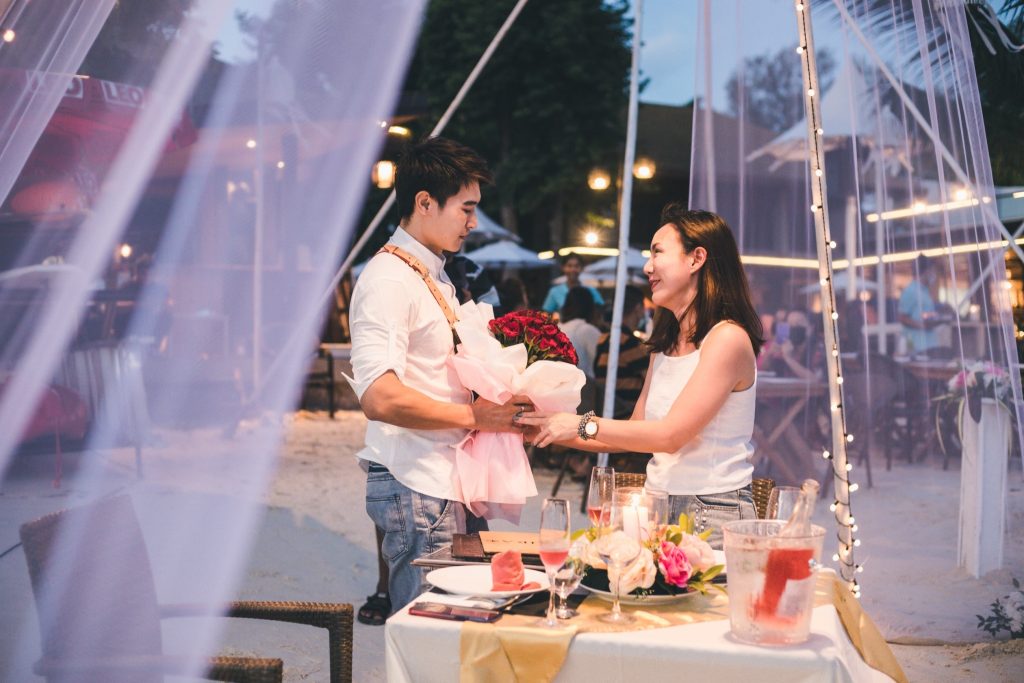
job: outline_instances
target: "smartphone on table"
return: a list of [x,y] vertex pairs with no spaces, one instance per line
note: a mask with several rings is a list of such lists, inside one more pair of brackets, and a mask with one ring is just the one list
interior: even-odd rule
[[502,614],[498,611],[429,602],[417,602],[410,607],[409,613],[413,615],[459,621],[470,621],[486,623],[490,623],[497,620]]

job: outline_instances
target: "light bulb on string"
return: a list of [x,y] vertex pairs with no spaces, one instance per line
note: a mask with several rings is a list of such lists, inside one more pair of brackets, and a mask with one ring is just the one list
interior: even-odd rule
[[852,471],[853,467],[852,463],[847,462],[845,466],[846,471],[848,472]]
[[829,507],[830,511],[834,512],[836,511],[838,506],[838,502],[833,502]]
[[856,492],[859,488],[859,484],[855,483],[851,483],[849,487],[849,491],[852,492]]
[[852,443],[854,440],[854,435],[852,434],[847,434],[847,442]]
[[842,385],[844,381],[844,378],[840,376],[836,380],[837,384]]
[[833,240],[828,243],[829,248],[834,249],[838,248],[837,247],[837,243]]

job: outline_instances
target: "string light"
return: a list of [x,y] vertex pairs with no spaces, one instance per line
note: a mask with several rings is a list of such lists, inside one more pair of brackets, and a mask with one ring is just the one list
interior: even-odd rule
[[[823,301],[827,303],[822,315],[827,315],[825,327],[826,342],[832,351],[828,361],[830,376],[833,380],[829,387],[833,441],[832,451],[822,450],[822,457],[832,462],[835,485],[835,499],[829,508],[834,514],[838,528],[838,551],[833,556],[833,561],[840,562],[840,573],[852,593],[859,599],[860,587],[853,575],[862,569],[853,560],[854,548],[860,545],[859,539],[853,538],[856,528],[849,497],[858,487],[849,481],[848,474],[853,468],[847,457],[846,445],[853,441],[853,435],[847,432],[843,404],[843,378],[840,366],[840,352],[837,336],[836,322],[839,316],[833,305],[836,300],[832,282],[833,268],[838,266],[824,249],[835,250],[838,244],[830,237],[827,207],[825,203],[827,195],[824,172],[823,127],[820,108],[814,98],[818,87],[818,74],[812,58],[814,51],[809,12],[804,13],[806,0],[797,0],[795,5],[799,39],[796,51],[802,62],[803,85],[806,93],[805,104],[809,125],[807,133],[814,175],[819,180],[811,184],[812,200],[811,208],[819,247],[825,254],[825,261],[817,265],[825,270],[819,274]],[[833,324],[827,324],[829,317]]]

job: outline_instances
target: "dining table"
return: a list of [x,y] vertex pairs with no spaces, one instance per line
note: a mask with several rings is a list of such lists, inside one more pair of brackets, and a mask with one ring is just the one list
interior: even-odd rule
[[[850,618],[846,606],[833,605],[831,599],[817,600],[811,616],[810,638],[802,644],[762,646],[741,642],[730,633],[727,596],[717,592],[710,596],[696,595],[679,601],[670,626],[657,627],[657,620],[666,616],[665,607],[623,606],[624,611],[651,620],[655,627],[627,631],[577,630],[551,680],[559,682],[578,681],[663,681],[704,680],[716,683],[786,681],[870,682],[906,679],[878,631],[863,657],[864,643],[872,639],[855,625],[871,621],[861,612]],[[418,683],[493,680],[490,674],[463,665],[463,653],[480,651],[467,648],[466,637],[476,638],[492,629],[505,648],[505,637],[537,636],[536,618],[508,615],[494,624],[470,624],[412,615],[407,605],[387,620],[385,628],[385,663],[387,680],[392,683]],[[845,600],[857,603],[829,569],[817,579],[820,595],[838,586],[835,594],[847,593]],[[610,605],[590,595],[579,608],[608,609]],[[544,656],[519,644],[518,656],[527,658]],[[844,623],[853,622],[853,640]],[[429,591],[419,599],[431,600]],[[509,660],[516,654],[506,648]],[[576,619],[566,621],[571,628]]]
[[[766,373],[759,373],[757,381],[756,400],[758,404],[785,405],[785,411],[775,424],[762,426],[755,421],[753,437],[755,445],[754,462],[766,457],[774,468],[778,470],[777,480],[795,483],[801,481],[807,468],[817,461],[813,459],[815,451],[793,422],[805,410],[812,399],[827,395],[829,385],[824,380],[777,376]],[[793,453],[790,446],[784,447],[779,442],[784,434],[789,444],[798,444],[799,452]]]

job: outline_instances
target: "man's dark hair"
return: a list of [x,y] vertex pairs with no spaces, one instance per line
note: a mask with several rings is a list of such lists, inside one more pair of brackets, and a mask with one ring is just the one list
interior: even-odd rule
[[631,285],[626,285],[624,292],[623,314],[630,312],[638,306],[643,304],[645,298],[643,292],[638,287]]
[[582,286],[576,286],[569,289],[560,312],[560,321],[565,322],[579,318],[583,319],[588,322],[592,321],[594,317],[595,305],[594,297],[590,290]]
[[930,259],[922,253],[915,259],[917,273],[923,273],[932,269],[934,265],[931,259]]
[[582,256],[575,252],[570,252],[563,256],[560,262],[563,266],[573,259],[580,263],[581,267],[583,266],[583,260]]
[[473,182],[485,185],[493,183],[493,177],[484,160],[474,151],[466,146],[446,138],[429,138],[409,147],[399,160],[397,165],[395,187],[400,220],[408,219],[413,213],[416,194],[425,190],[443,207],[448,199]]

